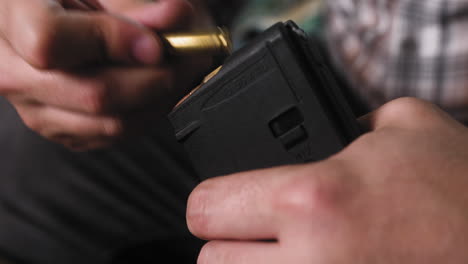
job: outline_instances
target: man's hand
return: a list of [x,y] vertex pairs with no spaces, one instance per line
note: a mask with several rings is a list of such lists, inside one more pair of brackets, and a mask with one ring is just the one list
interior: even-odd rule
[[468,153],[468,130],[433,105],[414,99],[399,99],[388,104],[363,119],[372,131],[357,140],[342,152],[322,162],[241,173],[209,180],[201,184],[190,196],[187,215],[188,224],[194,235],[211,241],[203,248],[199,258],[199,264],[246,264],[303,263],[326,264],[348,263],[373,264],[391,264],[468,263]]
[[156,33],[188,26],[195,13],[191,4],[184,0],[162,0],[155,2],[139,0],[44,0],[13,0],[0,3],[0,94],[12,103],[27,126],[49,139],[75,149],[85,149],[105,146],[129,131],[161,117],[168,111],[203,72],[210,61],[204,58],[169,61],[163,58],[163,46]]

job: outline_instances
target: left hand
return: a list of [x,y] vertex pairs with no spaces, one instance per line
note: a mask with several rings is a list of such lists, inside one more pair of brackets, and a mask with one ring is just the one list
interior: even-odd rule
[[355,263],[364,264],[413,264],[468,263],[468,152],[468,130],[433,105],[414,99],[400,99],[386,105],[365,118],[372,131],[358,139],[342,152],[322,162],[241,173],[229,176],[211,179],[199,185],[189,198],[187,217],[189,228],[196,236],[208,240],[199,257],[199,264],[282,264],[286,263],[341,264]]

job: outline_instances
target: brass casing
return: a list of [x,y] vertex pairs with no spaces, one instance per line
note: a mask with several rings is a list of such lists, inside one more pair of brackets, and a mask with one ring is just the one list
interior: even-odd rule
[[232,50],[232,41],[230,35],[227,30],[218,27],[217,30],[212,32],[179,33],[174,33],[162,34],[162,38],[165,43],[169,52],[176,55],[204,55],[225,57],[231,54]]

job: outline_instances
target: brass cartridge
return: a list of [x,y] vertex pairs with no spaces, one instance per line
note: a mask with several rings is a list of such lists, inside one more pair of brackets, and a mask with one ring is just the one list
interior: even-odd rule
[[226,29],[220,28],[218,26],[217,30],[210,32],[178,33],[172,33],[162,34],[161,37],[165,43],[166,47],[171,54],[178,55],[207,55],[219,57],[226,57],[232,53],[232,41],[230,35]]

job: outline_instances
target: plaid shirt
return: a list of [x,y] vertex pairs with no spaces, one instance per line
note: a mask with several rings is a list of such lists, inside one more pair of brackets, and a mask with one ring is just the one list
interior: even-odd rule
[[460,120],[468,121],[468,0],[329,0],[327,4],[328,22],[327,38],[335,61],[358,92],[372,107],[376,107],[390,100],[404,96],[413,96],[434,102]]

